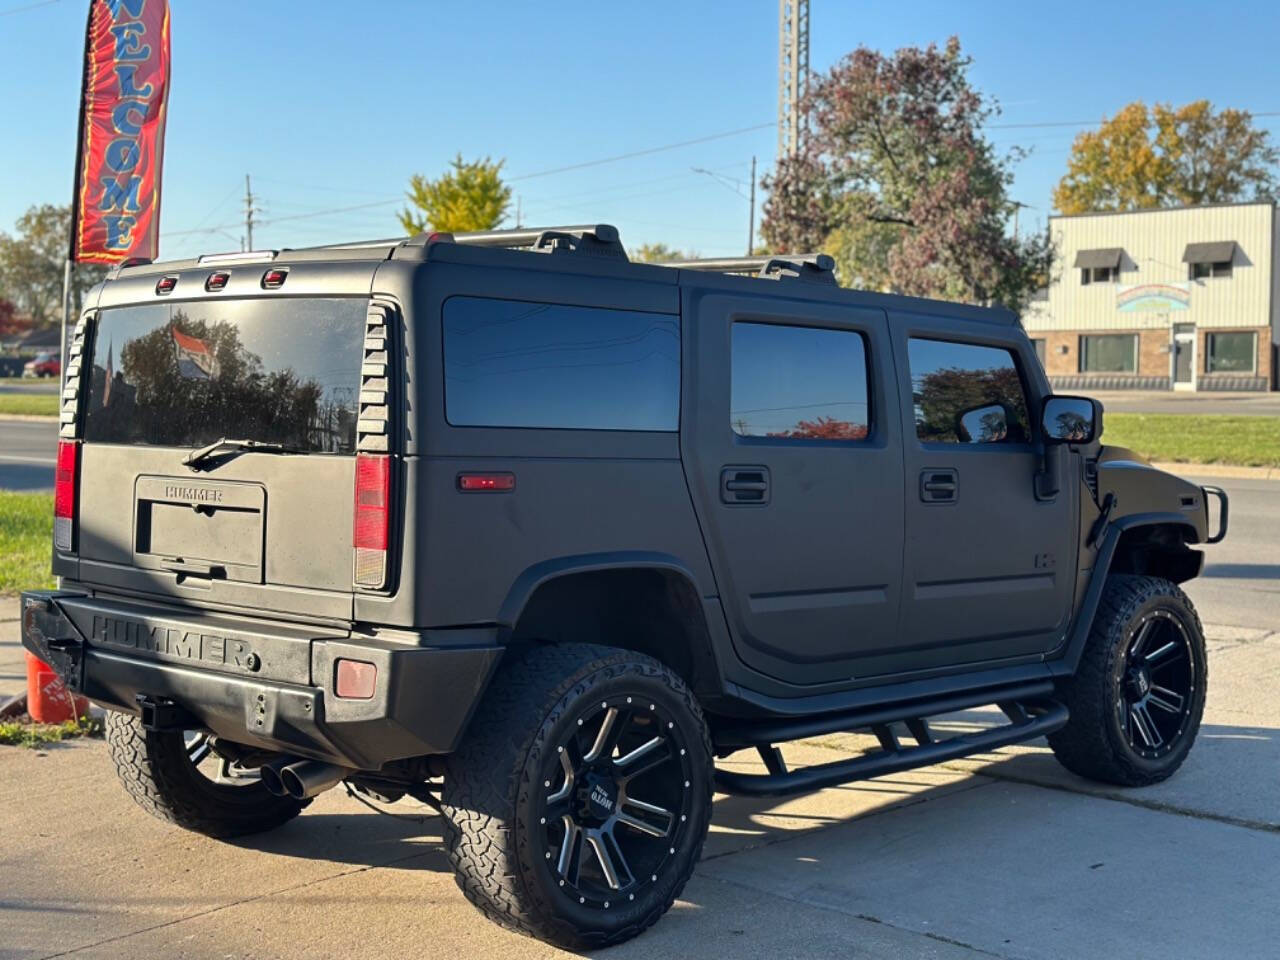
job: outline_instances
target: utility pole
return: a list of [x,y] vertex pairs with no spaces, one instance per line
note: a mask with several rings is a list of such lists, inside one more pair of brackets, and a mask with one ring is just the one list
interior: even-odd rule
[[751,163],[751,170],[749,228],[747,249],[746,256],[753,256],[754,246],[754,221],[755,205],[756,183],[756,168],[757,158],[753,155]]
[[522,225],[522,198],[518,193],[517,198],[517,206],[515,222],[516,228],[520,228]]
[[250,175],[246,172],[245,181],[245,222],[247,245],[244,249],[253,250],[253,243],[254,213],[259,212],[254,205],[254,198],[251,191]]
[[801,112],[801,102],[807,90],[809,75],[809,0],[779,0],[778,103],[778,160],[796,155],[804,128]]

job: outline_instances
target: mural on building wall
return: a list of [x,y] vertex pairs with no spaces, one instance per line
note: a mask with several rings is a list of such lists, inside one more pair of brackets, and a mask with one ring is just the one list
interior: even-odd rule
[[1147,283],[1132,285],[1121,285],[1117,287],[1116,307],[1119,312],[1149,312],[1164,313],[1190,309],[1191,283]]

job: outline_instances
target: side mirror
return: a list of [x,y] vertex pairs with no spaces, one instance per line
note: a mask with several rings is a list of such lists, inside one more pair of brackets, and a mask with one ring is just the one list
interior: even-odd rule
[[1008,436],[1008,413],[1002,404],[989,404],[965,410],[957,415],[956,432],[959,439],[966,443],[997,443],[1005,441]]
[[1064,443],[1083,444],[1092,442],[1102,434],[1102,405],[1091,398],[1072,396],[1050,396],[1044,400],[1041,422],[1045,443]]

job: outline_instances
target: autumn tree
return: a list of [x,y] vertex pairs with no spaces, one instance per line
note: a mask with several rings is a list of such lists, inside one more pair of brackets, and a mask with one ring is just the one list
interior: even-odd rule
[[1208,100],[1200,100],[1178,108],[1158,103],[1150,111],[1142,101],[1129,104],[1095,130],[1083,132],[1075,138],[1066,174],[1054,190],[1054,204],[1063,214],[1156,208],[1169,206],[1274,199],[1277,194],[1276,166],[1280,156],[1267,131],[1255,128],[1250,113],[1226,108],[1216,113]]
[[[0,232],[0,291],[16,305],[18,312],[28,314],[37,328],[60,319],[65,262],[69,251],[71,222],[70,207],[45,204],[31,207],[16,221],[16,236]],[[72,307],[77,313],[85,293],[105,275],[107,267],[88,264],[77,265],[73,274]]]
[[468,162],[459,154],[451,163],[451,169],[433,181],[419,174],[412,175],[407,196],[412,206],[399,213],[399,219],[405,231],[411,235],[431,230],[442,232],[462,232],[493,229],[499,225],[506,215],[510,204],[511,190],[502,180],[501,171],[504,161],[492,162],[489,158]]
[[843,282],[865,288],[972,302],[998,302],[1020,308],[1047,278],[1051,257],[1050,241],[1041,234],[1012,238],[1006,228],[1015,207],[1008,195],[1012,164],[1022,153],[997,154],[982,129],[998,107],[973,87],[968,78],[969,60],[954,37],[944,47],[904,48],[891,56],[863,47],[851,52],[827,73],[813,77],[805,107],[811,122],[796,156],[783,158],[765,181],[768,197],[761,231],[766,242],[774,252],[823,250],[834,255]]
[[25,325],[18,320],[15,304],[0,296],[0,337],[7,337],[24,333],[26,329]]

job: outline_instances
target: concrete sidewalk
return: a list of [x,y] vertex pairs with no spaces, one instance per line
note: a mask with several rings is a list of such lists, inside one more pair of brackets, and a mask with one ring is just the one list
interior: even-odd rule
[[[1041,744],[779,801],[720,797],[704,858],[681,901],[653,931],[606,954],[610,957],[881,957],[936,958],[1275,957],[1280,939],[1280,811],[1275,803],[1280,756],[1280,708],[1273,694],[1280,682],[1280,634],[1211,628],[1211,694],[1201,739],[1179,775],[1149,790],[1107,791],[1062,772]],[[147,816],[118,787],[102,742],[74,742],[42,751],[0,749],[0,957],[383,957],[396,955],[539,957],[561,955],[545,945],[506,933],[481,918],[459,894],[446,865],[435,815],[405,802],[390,808],[412,819],[377,816],[335,790],[319,798],[303,816],[275,833],[227,845],[182,832]],[[833,737],[786,747],[792,762],[821,762],[860,745],[855,738]],[[0,623],[0,695],[21,680],[14,619]],[[964,726],[991,722],[975,710],[946,719],[945,725]]]

